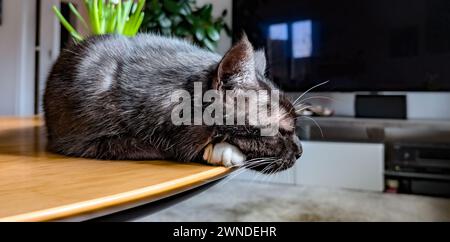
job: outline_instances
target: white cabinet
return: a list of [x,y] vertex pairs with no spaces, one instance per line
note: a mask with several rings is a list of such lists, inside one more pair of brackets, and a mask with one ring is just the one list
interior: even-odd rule
[[313,185],[357,189],[376,191],[383,191],[384,185],[384,144],[364,143],[328,142],[319,142],[307,141],[302,142],[304,153],[295,166],[296,184]]
[[384,187],[384,145],[376,143],[321,142],[308,141],[302,141],[304,153],[293,168],[270,177],[260,174],[256,172],[248,171],[242,173],[235,178],[255,182],[268,182],[288,184],[293,184],[312,185],[356,189],[374,191],[383,191]]

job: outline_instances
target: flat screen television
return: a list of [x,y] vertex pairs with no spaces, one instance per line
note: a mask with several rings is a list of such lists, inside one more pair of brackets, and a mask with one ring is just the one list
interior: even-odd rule
[[256,48],[265,48],[270,64],[269,75],[284,89],[290,91],[303,91],[317,84],[329,80],[329,84],[316,88],[320,91],[450,91],[450,0],[277,0],[233,0],[233,36],[234,42],[245,32]]

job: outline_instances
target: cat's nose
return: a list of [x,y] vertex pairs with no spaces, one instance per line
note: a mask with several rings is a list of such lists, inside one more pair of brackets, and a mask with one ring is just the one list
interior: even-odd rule
[[297,153],[295,155],[296,159],[299,159],[301,156],[303,152],[303,151],[302,147],[300,143],[298,143],[297,146]]
[[296,154],[295,155],[296,159],[299,159],[301,156],[303,152],[303,150],[299,139],[298,136],[294,135],[294,141],[296,145],[298,150]]
[[302,153],[302,151],[298,152],[295,156],[297,160],[298,159],[301,157]]

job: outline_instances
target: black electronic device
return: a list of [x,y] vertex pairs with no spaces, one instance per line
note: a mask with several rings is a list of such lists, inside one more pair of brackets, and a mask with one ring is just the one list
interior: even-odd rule
[[440,144],[421,144],[395,143],[389,146],[386,157],[385,178],[386,176],[386,190],[394,192],[430,195],[450,197],[450,145]]
[[406,96],[404,95],[356,95],[355,100],[355,117],[364,118],[378,118],[401,119],[406,119],[407,115]]

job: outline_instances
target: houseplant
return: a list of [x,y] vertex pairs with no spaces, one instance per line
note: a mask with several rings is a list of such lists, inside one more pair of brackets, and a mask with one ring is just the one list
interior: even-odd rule
[[[73,4],[69,3],[69,8],[80,21],[83,27],[87,29],[90,34],[97,35],[113,33],[120,34],[127,36],[134,36],[139,30],[141,24],[144,19],[144,14],[142,11],[145,5],[145,0],[84,0],[84,4],[87,10],[89,19],[85,20],[80,14]],[[56,6],[53,6],[53,10],[61,23],[68,31],[76,41],[81,41],[86,36],[82,36],[64,17]]]
[[200,7],[196,6],[196,0],[149,0],[144,9],[145,16],[141,28],[142,31],[147,31],[169,36],[175,36],[188,39],[200,46],[214,51],[220,38],[220,34],[223,30],[230,36],[230,27],[224,21],[227,11],[223,11],[221,16],[217,18],[212,17],[213,4],[206,4]]

